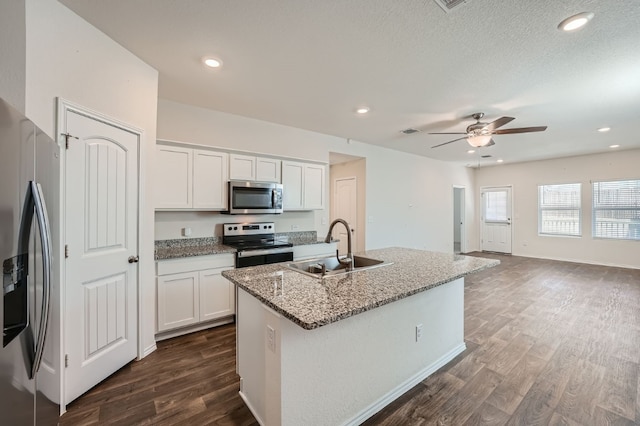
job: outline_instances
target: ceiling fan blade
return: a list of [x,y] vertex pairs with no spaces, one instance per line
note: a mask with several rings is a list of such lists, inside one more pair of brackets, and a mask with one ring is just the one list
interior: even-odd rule
[[460,132],[448,133],[438,133],[440,132],[435,133],[431,132],[433,133],[427,133],[430,134],[442,134],[455,135],[459,134],[462,135],[462,134],[466,135],[468,133],[464,132]]
[[512,117],[503,116],[488,124],[483,128],[490,131],[492,131],[514,120],[516,118]]
[[434,148],[449,144],[460,140],[466,139],[466,137],[462,137],[464,138],[460,138],[456,139],[443,143],[433,146],[430,148]]
[[524,133],[531,132],[538,132],[543,131],[547,129],[547,126],[538,126],[536,127],[529,127],[519,128],[505,129],[492,131],[492,134],[497,134],[495,135],[504,134]]

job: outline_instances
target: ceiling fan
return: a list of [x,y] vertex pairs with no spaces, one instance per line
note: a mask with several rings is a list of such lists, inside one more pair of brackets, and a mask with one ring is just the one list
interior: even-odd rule
[[466,128],[466,132],[444,133],[428,133],[432,134],[466,135],[463,137],[456,139],[433,146],[432,148],[438,147],[461,140],[466,139],[469,144],[474,147],[483,147],[490,146],[495,144],[491,137],[493,135],[509,134],[535,132],[547,130],[547,126],[527,127],[522,128],[498,129],[500,127],[510,122],[516,118],[503,116],[490,123],[479,122],[485,114],[481,112],[471,114],[472,118],[476,120],[476,123],[470,125]]

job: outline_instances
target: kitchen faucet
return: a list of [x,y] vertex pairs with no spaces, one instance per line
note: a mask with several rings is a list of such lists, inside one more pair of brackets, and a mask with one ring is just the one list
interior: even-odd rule
[[347,254],[345,258],[341,259],[340,260],[338,250],[336,250],[336,257],[339,263],[346,266],[347,271],[353,270],[352,240],[352,236],[350,227],[346,220],[342,219],[335,219],[330,225],[327,235],[324,241],[326,243],[330,243],[332,240],[332,231],[334,227],[338,222],[344,225],[347,231]]

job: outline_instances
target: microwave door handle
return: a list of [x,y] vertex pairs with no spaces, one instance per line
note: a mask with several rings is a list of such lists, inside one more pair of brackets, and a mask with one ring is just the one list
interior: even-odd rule
[[274,188],[272,190],[271,208],[275,208],[276,207],[277,195],[277,190],[278,189]]
[[41,185],[31,181],[34,197],[35,213],[39,225],[42,256],[43,278],[42,302],[40,320],[36,343],[34,360],[31,371],[31,378],[34,378],[40,367],[44,350],[46,333],[48,328],[51,290],[52,249],[50,227],[46,206],[42,190]]

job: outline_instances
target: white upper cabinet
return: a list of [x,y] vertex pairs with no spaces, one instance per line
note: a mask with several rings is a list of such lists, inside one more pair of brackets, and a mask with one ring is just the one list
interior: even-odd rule
[[281,183],[281,166],[282,162],[281,160],[262,157],[256,157],[256,181],[269,182],[274,182]]
[[281,160],[269,158],[235,154],[231,154],[229,158],[229,176],[230,180],[242,180],[281,183]]
[[227,198],[228,164],[228,153],[171,146],[167,145],[156,145],[156,199],[155,208],[161,210],[226,210],[228,202]]
[[228,177],[228,154],[219,152],[204,150],[194,150],[193,159],[193,208],[198,209],[226,209],[228,201],[227,198],[228,187],[227,183]]
[[192,178],[193,160],[193,150],[187,148],[158,145],[156,147],[156,158],[155,207],[159,209],[187,209],[192,207],[192,200],[193,182]]
[[324,209],[324,201],[325,193],[324,195],[325,179],[325,166],[313,164],[305,164],[304,185],[304,203],[305,209]]
[[230,157],[230,165],[229,176],[230,180],[241,180],[256,181],[256,157],[254,156],[231,154]]
[[284,210],[311,210],[324,208],[325,166],[316,164],[299,162],[283,161],[282,166],[283,200]]
[[304,188],[303,184],[304,174],[304,164],[298,162],[282,161],[282,168],[283,200],[283,210],[304,210]]

